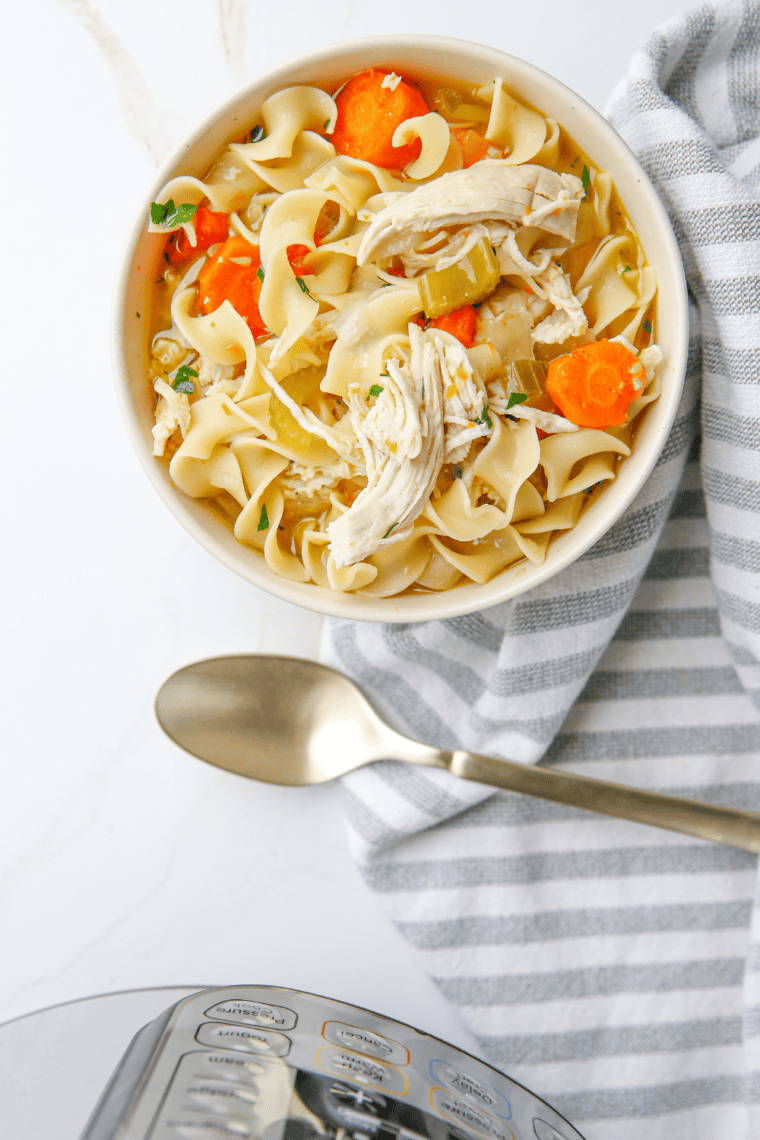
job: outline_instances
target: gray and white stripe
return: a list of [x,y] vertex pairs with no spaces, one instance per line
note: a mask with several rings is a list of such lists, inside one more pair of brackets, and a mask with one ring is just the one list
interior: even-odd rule
[[[660,28],[634,59],[612,102],[611,117],[640,158],[671,212],[694,302],[689,369],[681,408],[666,448],[642,493],[610,533],[564,574],[506,605],[449,621],[409,626],[327,623],[323,657],[359,681],[385,716],[403,732],[445,748],[465,748],[760,811],[760,52],[760,0],[703,5]],[[494,1063],[546,1098],[591,1140],[736,1140],[760,1135],[760,914],[756,857],[749,854],[519,796],[462,784],[447,775],[384,761],[344,779],[342,789],[348,830],[363,876]]]

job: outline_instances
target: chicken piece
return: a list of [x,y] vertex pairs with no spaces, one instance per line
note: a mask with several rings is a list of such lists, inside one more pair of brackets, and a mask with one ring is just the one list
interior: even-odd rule
[[184,438],[190,428],[191,418],[188,396],[175,390],[163,379],[157,377],[153,386],[159,397],[155,415],[155,424],[152,430],[154,440],[153,455],[162,457],[167,441],[178,428]]
[[384,546],[409,536],[414,522],[429,499],[443,462],[444,452],[443,389],[441,352],[434,341],[413,324],[409,328],[411,351],[408,361],[388,358],[381,393],[368,411],[364,392],[356,384],[348,389],[349,415],[364,457],[368,482],[349,509],[327,527],[332,553],[337,568],[355,564]]
[[485,386],[473,369],[464,347],[452,337],[443,339],[439,336],[436,341],[436,348],[439,355],[444,388],[445,460],[449,463],[461,463],[468,454],[473,440],[492,433],[493,429],[487,411]]
[[556,262],[552,261],[544,271],[533,278],[533,287],[537,294],[554,306],[554,311],[534,328],[531,335],[535,342],[546,344],[561,343],[571,337],[578,337],[588,330],[588,321],[582,306],[590,290],[587,286],[576,296],[573,292],[569,276],[564,272]]
[[420,187],[389,205],[376,216],[365,233],[358,252],[358,265],[414,250],[433,231],[439,228],[488,221],[504,222],[514,225],[538,226],[550,233],[572,240],[575,234],[578,210],[584,193],[581,180],[570,174],[559,174],[539,165],[511,166],[503,160],[482,160],[468,168],[448,173]]

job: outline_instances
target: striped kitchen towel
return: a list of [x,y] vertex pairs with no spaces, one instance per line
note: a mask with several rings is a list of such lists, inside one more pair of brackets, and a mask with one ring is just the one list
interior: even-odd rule
[[[463,747],[697,798],[760,811],[760,2],[735,0],[694,10],[660,27],[634,58],[610,105],[610,117],[648,170],[672,217],[685,262],[692,301],[691,359],[682,403],[663,456],[639,497],[607,536],[562,575],[514,601],[467,617],[415,625],[326,623],[323,658],[357,680],[392,724],[410,735],[445,748]],[[675,834],[466,784],[444,774],[385,761],[345,778],[342,787],[350,838],[363,875],[493,1063],[549,1100],[591,1140],[734,1140],[760,1136],[760,924],[755,856]]]

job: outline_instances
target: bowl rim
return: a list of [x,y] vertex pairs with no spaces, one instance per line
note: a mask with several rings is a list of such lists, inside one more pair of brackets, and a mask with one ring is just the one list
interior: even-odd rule
[[[375,622],[413,623],[468,615],[515,598],[555,577],[584,554],[617,522],[645,485],[664,446],[677,413],[686,370],[688,346],[688,304],[684,269],[678,244],[663,203],[631,149],[601,113],[567,85],[534,64],[488,45],[455,37],[399,33],[339,41],[278,65],[243,85],[215,107],[177,145],[154,176],[124,242],[113,299],[111,353],[118,402],[132,446],[155,490],[180,524],[208,553],[248,582],[279,599],[323,615]],[[419,53],[418,71],[425,71],[424,58],[437,52],[477,60],[478,66],[493,65],[495,76],[502,72],[506,88],[547,115],[539,100],[528,99],[522,87],[533,83],[567,108],[560,123],[577,142],[577,131],[567,127],[567,113],[587,125],[605,141],[605,169],[619,165],[635,177],[638,210],[652,220],[650,240],[658,241],[658,270],[664,266],[669,276],[668,308],[672,313],[673,346],[670,355],[671,382],[648,411],[641,429],[648,426],[646,458],[635,447],[625,462],[626,479],[616,478],[599,498],[609,509],[585,512],[577,526],[551,541],[552,557],[537,566],[524,561],[504,569],[484,584],[465,583],[440,592],[397,595],[381,598],[329,590],[312,583],[298,583],[274,575],[259,553],[239,542],[203,501],[189,498],[171,483],[167,466],[152,455],[152,437],[132,397],[127,352],[127,305],[138,247],[146,233],[145,206],[169,179],[178,175],[189,152],[246,101],[258,107],[270,92],[284,85],[308,81],[294,73],[311,73],[316,84],[318,70],[357,55],[367,56],[366,66],[379,65],[378,55]],[[616,187],[629,213],[631,202],[615,178]],[[224,136],[229,142],[234,132],[225,129]],[[209,164],[218,150],[209,150]]]

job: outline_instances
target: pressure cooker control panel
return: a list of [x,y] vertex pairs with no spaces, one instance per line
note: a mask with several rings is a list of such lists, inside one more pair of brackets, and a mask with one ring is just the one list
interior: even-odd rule
[[139,1033],[114,1074],[81,1140],[211,1140],[236,1137],[257,1140],[583,1140],[579,1133],[543,1101],[501,1073],[468,1054],[401,1023],[337,1001],[282,988],[242,986],[202,991],[185,999]]

